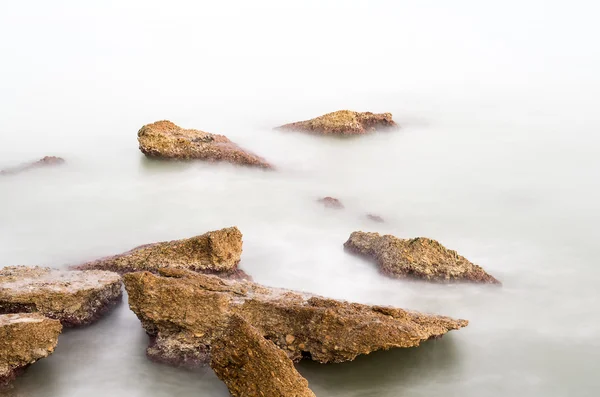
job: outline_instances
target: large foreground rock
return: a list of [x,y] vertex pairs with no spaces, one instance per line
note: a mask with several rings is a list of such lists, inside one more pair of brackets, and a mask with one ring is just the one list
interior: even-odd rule
[[500,284],[498,280],[487,273],[479,266],[472,263],[452,250],[447,249],[438,242],[434,240],[426,238],[400,239],[391,235],[382,235],[375,233],[358,231],[352,233],[343,246],[348,250],[374,260],[384,274],[397,278],[410,278],[442,283],[465,282]]
[[169,121],[165,120],[143,126],[138,132],[139,149],[147,156],[173,160],[189,160],[196,159],[214,162],[224,161],[234,164],[264,168],[272,168],[272,166],[263,159],[241,148],[224,136],[193,129],[184,129]]
[[340,110],[313,119],[286,124],[277,128],[283,130],[299,131],[323,135],[360,135],[375,131],[397,127],[396,123],[393,121],[391,113],[376,114],[369,112],[358,112],[346,110]]
[[39,160],[27,163],[22,164],[14,167],[5,169],[0,171],[0,175],[11,175],[30,170],[43,167],[61,165],[66,161],[62,158],[53,156],[46,156]]
[[47,318],[37,313],[15,314],[0,315],[0,387],[5,386],[23,369],[34,362],[51,354],[57,344],[62,327],[59,321]]
[[121,278],[117,273],[102,271],[75,271],[59,270],[41,267],[14,266],[0,269],[0,314],[28,312],[38,312],[50,318],[60,320],[63,325],[68,326],[87,325],[98,319],[121,299]]
[[233,315],[223,335],[215,339],[211,349],[211,366],[219,378],[225,382],[233,397],[261,397],[266,396],[289,397],[315,397],[308,387],[308,383],[296,370],[292,362],[285,353],[272,342],[265,339],[260,332],[239,315]]
[[237,278],[248,278],[246,274],[237,267],[241,259],[242,247],[242,234],[237,227],[229,227],[186,239],[155,243],[140,246],[122,254],[97,260],[73,267],[80,270],[88,270],[92,269],[113,271],[121,274],[138,271],[148,271],[155,272],[165,267],[185,269],[202,273],[215,274],[226,277]]
[[358,355],[398,347],[416,347],[422,342],[467,325],[467,321],[387,307],[373,306],[351,303],[280,289],[266,287],[247,281],[227,280],[214,276],[167,268],[159,270],[162,275],[145,272],[128,273],[123,278],[129,297],[129,304],[151,338],[148,354],[153,359],[178,365],[192,366],[208,362],[213,343],[224,336],[232,316],[239,315],[258,331],[262,336],[284,350],[290,359],[299,360],[304,357],[323,363],[332,363],[352,360]]

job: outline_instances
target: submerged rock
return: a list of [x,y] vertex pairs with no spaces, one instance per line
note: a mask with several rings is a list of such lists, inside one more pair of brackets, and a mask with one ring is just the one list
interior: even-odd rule
[[0,314],[0,387],[5,386],[24,368],[42,358],[46,357],[52,353],[58,341],[58,337],[61,332],[62,327],[59,321],[47,318],[38,313]]
[[43,167],[50,166],[54,166],[62,164],[66,161],[62,158],[53,156],[46,156],[39,160],[32,162],[27,163],[11,168],[0,170],[0,175],[11,175],[30,170]]
[[229,227],[186,239],[155,243],[140,246],[122,254],[97,260],[73,267],[80,270],[88,270],[92,269],[113,271],[122,274],[137,271],[148,271],[155,272],[164,267],[187,269],[193,271],[235,278],[248,278],[245,273],[237,267],[241,259],[242,247],[242,234],[237,227]]
[[369,112],[358,112],[346,110],[335,111],[313,119],[286,124],[276,128],[282,130],[287,130],[307,132],[316,134],[327,135],[360,135],[375,131],[397,127],[397,124],[393,121],[391,113],[376,114]]
[[375,233],[357,231],[352,233],[349,239],[345,242],[344,247],[350,251],[375,260],[384,274],[397,278],[410,278],[442,283],[465,282],[500,284],[498,280],[487,273],[479,266],[472,263],[452,250],[448,250],[437,241],[427,238],[400,239],[391,235],[382,235]]
[[467,325],[467,321],[440,316],[423,314],[401,309],[344,302],[287,290],[266,287],[247,281],[226,280],[215,276],[199,274],[187,271],[166,268],[158,270],[161,275],[144,272],[129,273],[124,276],[124,281],[129,297],[130,308],[138,317],[151,339],[147,352],[150,358],[176,365],[193,366],[209,362],[212,343],[224,336],[233,315],[239,315],[258,331],[262,336],[282,349],[290,359],[297,361],[305,357],[323,363],[333,363],[353,360],[357,355],[398,347],[416,347],[422,342]]
[[327,196],[318,200],[318,202],[322,203],[328,208],[343,209],[344,207],[340,200],[336,198]]
[[191,129],[184,129],[169,121],[165,120],[143,126],[138,132],[139,148],[146,156],[174,160],[191,160],[196,159],[214,162],[222,161],[240,165],[253,166],[263,168],[273,168],[270,164],[263,159],[241,148],[224,136]]
[[380,223],[384,223],[384,219],[380,216],[379,215],[371,214],[370,213],[366,215],[368,219],[374,222]]
[[313,392],[309,389],[307,381],[299,374],[288,356],[272,342],[265,339],[260,332],[239,315],[233,315],[223,334],[215,339],[211,348],[211,366],[217,375],[227,386],[232,396],[237,397],[258,397],[267,396],[290,397],[314,397]]
[[75,271],[59,270],[41,267],[12,266],[0,269],[0,314],[28,312],[38,312],[50,318],[60,320],[63,325],[68,326],[88,325],[98,319],[121,299],[121,278],[117,273],[102,271]]

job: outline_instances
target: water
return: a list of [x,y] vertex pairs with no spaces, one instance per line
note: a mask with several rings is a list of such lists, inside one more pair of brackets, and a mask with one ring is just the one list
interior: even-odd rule
[[[68,164],[0,179],[0,265],[46,265],[60,267],[124,251],[140,244],[185,237],[236,224],[245,235],[241,267],[261,283],[366,303],[391,305],[466,318],[470,326],[417,348],[375,353],[338,366],[302,362],[297,366],[318,396],[597,396],[599,388],[600,329],[596,229],[600,216],[597,97],[600,93],[597,6],[591,2],[510,1],[494,4],[470,1],[268,2],[101,2],[7,2],[0,5],[0,169],[51,154],[65,157]],[[189,372],[152,363],[145,358],[146,335],[126,303],[93,327],[64,332],[54,355],[33,365],[15,385],[22,396],[228,396],[226,388],[209,369]],[[353,230],[377,231],[402,237],[429,236],[478,263],[504,283],[502,288],[416,284],[384,278],[370,263],[343,253],[342,244]],[[158,163],[146,160],[137,149],[136,132],[143,124],[166,118],[182,126],[223,134],[274,163],[278,172],[266,172],[223,165]],[[270,127],[344,108],[392,112],[403,129],[354,139],[334,139],[273,131]],[[324,209],[314,200],[326,195],[338,197],[347,207],[342,211]],[[366,212],[381,215],[387,222],[378,225],[365,218]]]

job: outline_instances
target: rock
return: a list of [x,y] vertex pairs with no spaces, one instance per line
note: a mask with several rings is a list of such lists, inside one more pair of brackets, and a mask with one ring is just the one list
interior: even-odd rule
[[90,324],[99,318],[121,299],[121,279],[119,275],[112,272],[98,271],[75,271],[59,270],[41,267],[12,266],[0,268],[0,314],[28,312],[38,312],[50,318],[60,320],[64,326],[76,326]]
[[8,314],[0,315],[0,386],[6,386],[24,368],[42,358],[46,357],[52,353],[58,341],[58,337],[61,332],[62,327],[59,321],[47,318],[37,313]]
[[223,335],[216,338],[211,348],[211,366],[217,375],[227,386],[232,396],[237,397],[262,397],[267,396],[290,397],[314,397],[313,393],[308,387],[308,382],[297,371],[289,357],[272,342],[265,339],[260,332],[240,316],[232,315]]
[[343,204],[337,198],[329,197],[330,196],[319,199],[318,202],[323,203],[327,208],[342,209],[344,208]]
[[0,170],[0,175],[11,175],[30,170],[43,167],[50,166],[54,166],[62,164],[66,161],[62,158],[53,156],[46,156],[39,160],[32,162],[27,163],[11,168]]
[[384,219],[381,216],[373,214],[367,214],[367,218],[372,221],[379,223],[384,223]]
[[212,162],[218,162],[222,161],[240,165],[251,166],[263,168],[272,168],[272,166],[263,159],[241,148],[224,136],[191,129],[184,129],[169,121],[164,120],[143,126],[138,132],[139,148],[145,156],[173,160],[190,160],[197,159]]
[[472,263],[452,250],[448,250],[437,241],[427,238],[400,239],[390,235],[357,231],[352,233],[349,239],[345,242],[344,247],[349,251],[375,260],[384,274],[396,278],[410,278],[442,283],[465,282],[500,284],[501,283],[478,266]]
[[88,270],[92,269],[113,271],[122,274],[137,271],[148,271],[155,272],[160,268],[166,267],[186,269],[202,273],[215,274],[226,277],[237,278],[250,278],[244,272],[237,267],[240,261],[242,250],[242,234],[237,227],[229,227],[186,239],[155,243],[140,246],[122,254],[97,260],[73,267],[79,270]]
[[195,366],[208,362],[213,342],[223,336],[233,315],[240,315],[263,336],[285,351],[289,358],[296,361],[304,357],[323,363],[333,363],[353,360],[357,355],[398,347],[413,347],[431,338],[440,336],[451,330],[458,329],[467,325],[468,321],[392,308],[349,303],[282,289],[265,287],[248,281],[228,280],[210,275],[203,275],[184,270],[164,268],[159,270],[160,275],[147,272],[128,273],[123,278],[129,297],[129,304],[151,338],[147,353],[151,359],[176,365]]
[[315,134],[326,135],[359,135],[369,133],[378,130],[382,130],[397,127],[396,123],[393,121],[391,113],[376,114],[369,112],[357,112],[346,110],[340,110],[309,120],[291,123],[276,128],[280,130],[287,130],[307,132]]

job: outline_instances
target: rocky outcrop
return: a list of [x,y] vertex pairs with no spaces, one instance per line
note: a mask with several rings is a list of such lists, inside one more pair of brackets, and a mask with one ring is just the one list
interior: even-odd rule
[[397,127],[396,123],[393,121],[391,113],[376,114],[369,112],[358,112],[346,110],[339,110],[341,111],[332,112],[310,120],[296,122],[277,127],[277,129],[282,130],[300,131],[305,132],[322,135],[359,135],[381,130]]
[[173,160],[191,160],[195,159],[213,162],[227,162],[239,165],[267,168],[273,167],[263,159],[241,148],[224,136],[191,129],[184,129],[169,121],[164,120],[143,126],[138,132],[139,149],[148,157]]
[[51,354],[57,344],[62,327],[59,321],[47,318],[38,313],[0,314],[0,387],[6,386],[19,372],[34,362]]
[[318,202],[322,203],[325,207],[330,208],[339,209],[343,209],[344,207],[340,200],[336,198],[327,196],[318,200]]
[[266,287],[247,281],[226,280],[215,276],[199,274],[182,270],[165,268],[159,270],[160,275],[147,272],[128,273],[123,278],[129,297],[129,304],[151,338],[148,355],[155,360],[178,365],[195,366],[209,361],[212,344],[223,337],[233,316],[240,316],[259,332],[262,336],[283,350],[294,361],[307,358],[323,363],[333,363],[353,360],[357,355],[398,347],[413,347],[428,339],[441,336],[447,332],[466,326],[468,321],[439,316],[423,314],[401,309],[344,302],[287,290]]
[[260,397],[267,396],[290,397],[315,397],[308,387],[308,383],[296,370],[292,362],[283,351],[272,342],[265,339],[257,329],[252,326],[242,317],[238,315],[233,315],[223,334],[215,339],[211,347],[211,366],[217,375],[227,386],[232,396],[237,397]]
[[352,233],[349,239],[345,242],[344,247],[349,251],[372,259],[378,264],[381,271],[390,277],[416,279],[442,283],[465,282],[499,284],[501,283],[478,266],[472,263],[452,250],[447,249],[437,241],[427,238],[400,239],[391,235],[382,235],[375,233],[357,231]]
[[66,161],[62,158],[53,156],[46,156],[39,160],[32,162],[27,163],[14,167],[5,169],[0,171],[0,175],[11,175],[30,170],[50,166],[54,166],[62,164]]
[[59,320],[64,326],[76,326],[90,324],[99,318],[121,299],[121,278],[117,273],[102,271],[69,271],[38,267],[15,266],[0,268],[0,314],[29,312],[38,312],[50,318]]
[[167,267],[184,269],[207,274],[216,274],[224,277],[239,278],[249,278],[246,274],[238,268],[242,251],[242,234],[237,227],[229,227],[186,239],[155,243],[140,246],[122,254],[97,260],[73,267],[74,269],[85,270],[93,269],[114,271],[122,274],[137,271],[145,271],[156,272],[161,268]]

